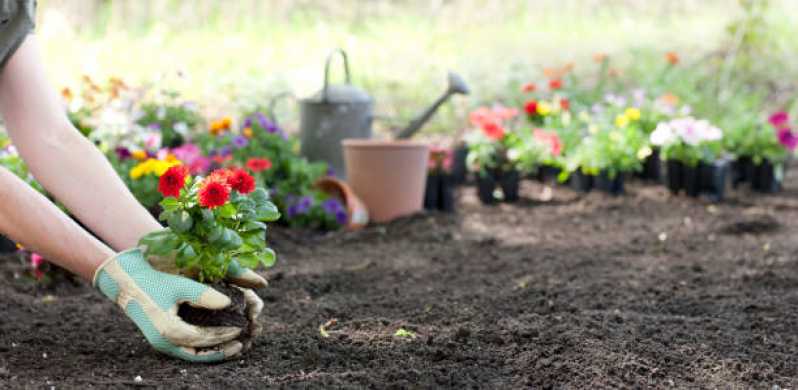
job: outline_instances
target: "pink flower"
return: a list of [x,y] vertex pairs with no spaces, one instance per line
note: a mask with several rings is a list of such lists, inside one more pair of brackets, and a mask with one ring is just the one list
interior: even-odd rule
[[430,150],[430,156],[428,164],[428,170],[441,170],[447,172],[451,170],[453,157],[452,151],[451,149],[439,146],[432,146]]
[[161,134],[159,133],[151,133],[146,136],[145,141],[146,142],[144,142],[147,149],[155,149],[160,147],[161,145]]
[[563,147],[562,141],[560,139],[557,133],[553,131],[549,131],[541,129],[534,129],[533,136],[536,140],[545,144],[549,147],[549,152],[554,156],[558,156],[561,154]]
[[789,120],[789,115],[785,112],[781,111],[773,114],[769,117],[768,121],[772,125],[777,129],[781,129],[786,127],[787,123]]
[[44,258],[40,255],[36,253],[32,253],[31,256],[31,265],[33,269],[37,269],[45,262]]
[[184,163],[189,165],[194,162],[197,158],[201,157],[201,150],[196,144],[187,143],[179,147],[171,149],[171,152],[176,158]]
[[795,150],[798,145],[798,137],[788,128],[782,128],[778,130],[778,138],[780,143],[786,148],[791,151]]
[[212,163],[211,159],[207,157],[203,156],[199,156],[190,163],[188,164],[190,173],[193,175],[204,175],[210,170]]

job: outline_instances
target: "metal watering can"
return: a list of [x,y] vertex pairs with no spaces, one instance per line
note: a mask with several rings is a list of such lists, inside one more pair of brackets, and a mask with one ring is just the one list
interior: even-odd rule
[[[374,101],[368,93],[361,89],[351,85],[351,81],[347,55],[342,49],[336,49],[326,59],[323,88],[313,96],[300,100],[300,134],[302,155],[312,160],[325,160],[338,176],[342,178],[346,177],[341,141],[345,139],[372,138],[372,124],[375,118],[373,111]],[[412,121],[408,126],[397,133],[397,138],[406,139],[412,137],[434,114],[440,106],[454,94],[468,94],[469,90],[462,78],[456,74],[449,72],[449,87],[435,102]],[[340,54],[343,60],[346,84],[329,85],[330,64],[335,54]]]

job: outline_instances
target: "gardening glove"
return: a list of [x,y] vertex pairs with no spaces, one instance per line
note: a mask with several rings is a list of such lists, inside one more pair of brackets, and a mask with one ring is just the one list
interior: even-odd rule
[[[211,362],[220,361],[240,353],[243,347],[240,341],[234,341],[240,334],[242,330],[236,327],[198,327],[184,322],[177,314],[180,303],[212,310],[223,309],[232,303],[228,297],[211,288],[187,278],[158,271],[151,266],[138,248],[117,254],[103,263],[94,274],[93,283],[105,296],[117,303],[145,336],[147,340],[156,350],[174,357],[193,362]],[[211,348],[199,352],[197,348]]]
[[[251,340],[262,333],[262,326],[259,320],[264,304],[261,299],[252,289],[266,287],[268,283],[265,279],[253,271],[240,265],[237,261],[233,260],[229,265],[227,275],[225,280],[239,288],[243,292],[247,308],[247,315],[250,321],[250,327],[249,331],[252,336]],[[182,270],[177,267],[173,257],[165,256],[149,256],[148,261],[156,270],[170,274],[184,276],[191,279],[195,279],[199,273],[195,270]],[[245,349],[250,348],[247,344]]]

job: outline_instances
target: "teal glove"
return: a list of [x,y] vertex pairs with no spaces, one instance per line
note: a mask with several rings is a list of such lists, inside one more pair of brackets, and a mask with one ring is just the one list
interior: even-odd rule
[[[117,254],[102,264],[95,273],[93,284],[107,297],[118,304],[137,326],[151,345],[158,351],[177,358],[195,362],[211,362],[220,361],[240,353],[244,345],[234,339],[238,337],[242,330],[235,327],[198,327],[185,322],[177,316],[178,306],[182,303],[187,303],[193,306],[214,310],[223,309],[232,303],[228,297],[209,287],[184,277],[158,271],[145,259],[139,248]],[[207,348],[198,352],[196,348]]]

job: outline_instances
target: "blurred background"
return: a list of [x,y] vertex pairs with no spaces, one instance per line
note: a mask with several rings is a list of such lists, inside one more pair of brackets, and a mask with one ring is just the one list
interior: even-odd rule
[[[663,52],[678,53],[681,63],[694,75],[710,77],[718,88],[703,91],[720,97],[719,90],[734,94],[742,88],[759,94],[775,104],[786,104],[797,79],[798,0],[408,0],[398,1],[376,0],[191,0],[39,0],[37,34],[43,46],[53,82],[59,87],[76,87],[84,74],[101,81],[115,75],[132,84],[147,84],[179,91],[185,98],[202,102],[211,115],[244,110],[263,104],[268,97],[287,90],[303,98],[322,87],[324,58],[336,46],[348,51],[354,82],[376,97],[378,113],[406,121],[445,88],[447,69],[456,70],[468,80],[474,93],[466,99],[453,99],[425,130],[426,134],[451,132],[464,125],[463,118],[468,109],[480,103],[501,99],[524,82],[545,80],[543,69],[575,64],[573,73],[587,77],[596,71],[595,55],[608,55],[620,78],[623,72],[641,74],[662,61]],[[289,122],[296,121],[295,107],[286,103],[279,113]],[[688,86],[701,95],[695,79]]]

